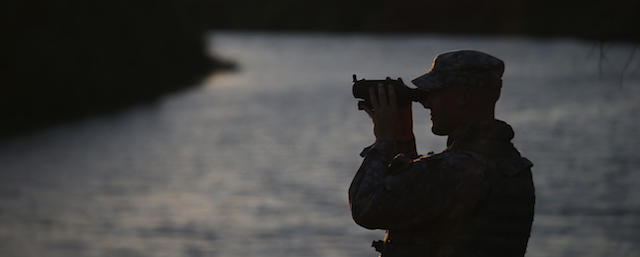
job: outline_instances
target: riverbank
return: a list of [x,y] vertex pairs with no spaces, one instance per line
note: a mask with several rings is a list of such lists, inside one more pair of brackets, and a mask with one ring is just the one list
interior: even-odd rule
[[199,84],[200,79],[214,70],[232,68],[233,65],[205,54],[204,27],[196,14],[197,6],[187,5],[174,1],[73,1],[22,0],[2,3],[0,7],[0,27],[4,33],[0,44],[0,59],[4,63],[0,73],[1,92],[0,97],[0,115],[4,118],[0,127],[0,137],[21,134],[58,123],[121,109],[136,103],[152,101],[168,93]]

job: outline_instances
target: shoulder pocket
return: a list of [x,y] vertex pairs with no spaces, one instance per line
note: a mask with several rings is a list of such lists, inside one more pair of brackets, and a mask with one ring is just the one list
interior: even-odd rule
[[436,156],[429,156],[413,160],[403,155],[399,155],[394,159],[390,165],[390,169],[391,173],[384,179],[383,183],[386,189],[391,191],[399,195],[402,195],[402,191],[413,181],[416,176],[422,172],[426,172],[429,166],[440,159]]

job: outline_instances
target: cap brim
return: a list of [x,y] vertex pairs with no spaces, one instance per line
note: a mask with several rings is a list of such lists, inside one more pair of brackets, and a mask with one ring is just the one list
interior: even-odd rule
[[420,89],[430,90],[434,90],[444,88],[448,86],[437,79],[431,74],[430,73],[426,73],[410,81]]

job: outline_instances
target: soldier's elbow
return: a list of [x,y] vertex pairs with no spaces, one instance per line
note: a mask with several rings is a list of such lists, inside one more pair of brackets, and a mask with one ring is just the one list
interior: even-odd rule
[[373,217],[371,215],[367,215],[367,213],[359,212],[353,212],[352,210],[352,217],[356,224],[367,229],[378,229],[380,228],[371,217]]

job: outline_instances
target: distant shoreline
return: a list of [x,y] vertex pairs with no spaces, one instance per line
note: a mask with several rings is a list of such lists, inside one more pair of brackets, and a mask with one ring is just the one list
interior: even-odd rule
[[354,0],[330,0],[301,2],[293,0],[277,0],[267,1],[251,0],[239,2],[226,2],[222,4],[216,1],[191,0],[202,4],[203,20],[207,28],[214,29],[284,31],[353,32],[382,33],[415,33],[525,36],[534,37],[569,37],[600,41],[623,41],[640,42],[640,33],[636,33],[640,25],[640,1],[630,0],[613,0],[605,2],[593,0],[586,0],[578,2],[569,0],[502,0],[480,1],[459,1],[371,0],[366,2]]
[[116,111],[138,103],[152,101],[165,94],[198,84],[203,77],[218,69],[228,69],[234,66],[205,54],[206,44],[203,34],[206,30],[193,14],[193,10],[178,8],[169,1],[135,1],[131,2],[93,1],[61,1],[32,0],[4,2],[1,6],[0,25],[3,29],[3,38],[0,42],[0,60],[5,64],[0,71],[0,115],[2,122],[0,128],[0,139],[30,132],[56,124],[79,119],[93,115]]

